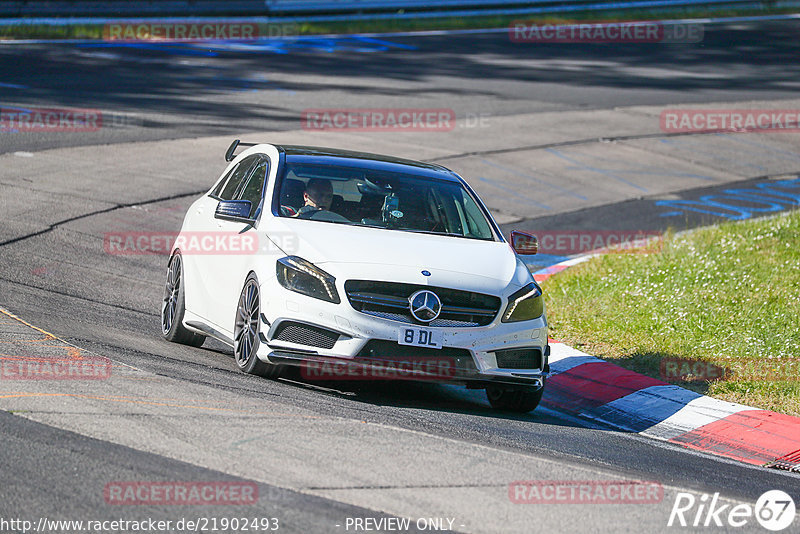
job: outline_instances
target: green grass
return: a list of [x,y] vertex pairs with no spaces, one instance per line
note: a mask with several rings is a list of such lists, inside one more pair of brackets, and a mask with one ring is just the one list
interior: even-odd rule
[[[637,20],[743,16],[794,13],[798,8],[781,8],[767,7],[760,9],[727,9],[710,12],[693,8],[670,8],[666,10],[631,10],[600,12],[589,12],[559,15],[528,16],[522,15],[394,19],[354,20],[348,21],[301,23],[296,25],[285,23],[269,24],[275,32],[270,32],[268,28],[261,28],[268,35],[277,35],[293,26],[291,34],[308,35],[365,33],[385,33],[409,31],[471,29],[486,28],[507,28],[511,23],[521,20],[544,24],[569,23],[579,21],[616,21]],[[12,26],[0,26],[0,39],[103,39],[103,24],[80,24],[61,26],[20,24]],[[248,17],[240,17],[243,22]]]
[[800,416],[800,210],[785,215],[761,220],[727,223],[676,236],[668,233],[661,246],[654,246],[650,253],[608,254],[571,268],[547,280],[544,286],[552,337],[637,372],[663,379],[659,368],[663,358],[701,360],[730,370],[731,374],[715,380],[687,380],[674,383],[714,397]]

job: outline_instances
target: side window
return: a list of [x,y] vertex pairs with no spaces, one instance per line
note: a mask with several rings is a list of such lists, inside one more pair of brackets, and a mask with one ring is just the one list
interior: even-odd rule
[[229,173],[229,177],[221,181],[220,186],[213,193],[223,200],[233,200],[239,187],[248,176],[250,171],[260,160],[259,155],[252,155],[244,159]]
[[240,164],[237,164],[223,177],[211,192],[210,196],[217,198],[219,197],[223,189],[231,177],[236,171],[239,168]]
[[264,159],[260,161],[251,174],[246,184],[239,195],[239,199],[244,200],[249,200],[252,205],[249,217],[254,218],[257,209],[261,201],[264,185],[268,171],[268,161]]

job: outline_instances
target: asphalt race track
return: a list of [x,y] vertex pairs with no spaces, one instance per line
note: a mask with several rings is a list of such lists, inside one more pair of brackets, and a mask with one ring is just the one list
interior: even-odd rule
[[[200,350],[167,343],[159,335],[159,313],[166,263],[165,255],[114,255],[103,250],[107,232],[177,232],[187,206],[210,186],[224,167],[223,154],[231,139],[338,146],[440,162],[460,172],[478,190],[505,229],[676,229],[782,211],[743,201],[721,208],[710,199],[732,195],[724,191],[798,179],[800,168],[798,133],[667,135],[659,129],[659,112],[666,107],[799,109],[798,25],[786,21],[706,26],[704,41],[692,44],[515,44],[503,33],[485,33],[327,38],[262,43],[144,44],[38,42],[0,45],[0,109],[87,108],[101,112],[104,126],[94,131],[39,132],[0,130],[0,304],[0,351],[3,357],[104,356],[114,363],[106,381],[0,381],[0,518],[81,520],[215,518],[278,518],[281,532],[357,532],[353,518],[411,518],[411,530],[436,524],[457,532],[594,532],[689,531],[666,523],[678,492],[720,494],[721,502],[753,504],[764,491],[778,489],[800,496],[799,475],[752,467],[586,423],[543,408],[523,417],[492,412],[481,391],[417,383],[313,385],[293,377],[272,382],[238,373],[229,348],[209,340]],[[508,486],[516,480],[657,480],[664,488],[663,500],[647,504],[514,504]],[[459,120],[450,131],[389,133],[303,130],[301,112],[315,108],[448,108]],[[255,505],[120,506],[104,498],[104,488],[121,481],[172,481],[251,482],[259,488]],[[747,527],[715,530],[763,531],[753,520]]]

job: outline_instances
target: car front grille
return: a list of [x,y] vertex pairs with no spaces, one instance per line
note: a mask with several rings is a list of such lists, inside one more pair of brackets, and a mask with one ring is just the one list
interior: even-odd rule
[[[345,284],[345,289],[349,302],[357,311],[374,316],[410,324],[424,324],[434,327],[472,327],[489,325],[497,315],[501,302],[499,297],[466,291],[421,285],[389,282],[382,282],[355,280],[348,280]],[[421,323],[415,320],[410,312],[408,299],[413,293],[423,289],[433,291],[441,299],[442,307],[440,315],[430,323]]]
[[321,348],[326,349],[331,349],[339,338],[339,334],[329,330],[301,323],[290,321],[283,321],[277,326],[272,339],[282,341]]
[[503,369],[542,369],[542,354],[540,349],[536,348],[522,348],[520,349],[508,349],[496,351],[495,354],[497,361],[497,367]]

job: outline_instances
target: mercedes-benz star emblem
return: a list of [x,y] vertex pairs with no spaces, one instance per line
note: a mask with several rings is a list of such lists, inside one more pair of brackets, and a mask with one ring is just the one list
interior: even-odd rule
[[440,299],[436,294],[428,290],[421,290],[412,294],[409,298],[409,308],[413,317],[419,321],[424,322],[431,322],[439,316],[442,306]]

